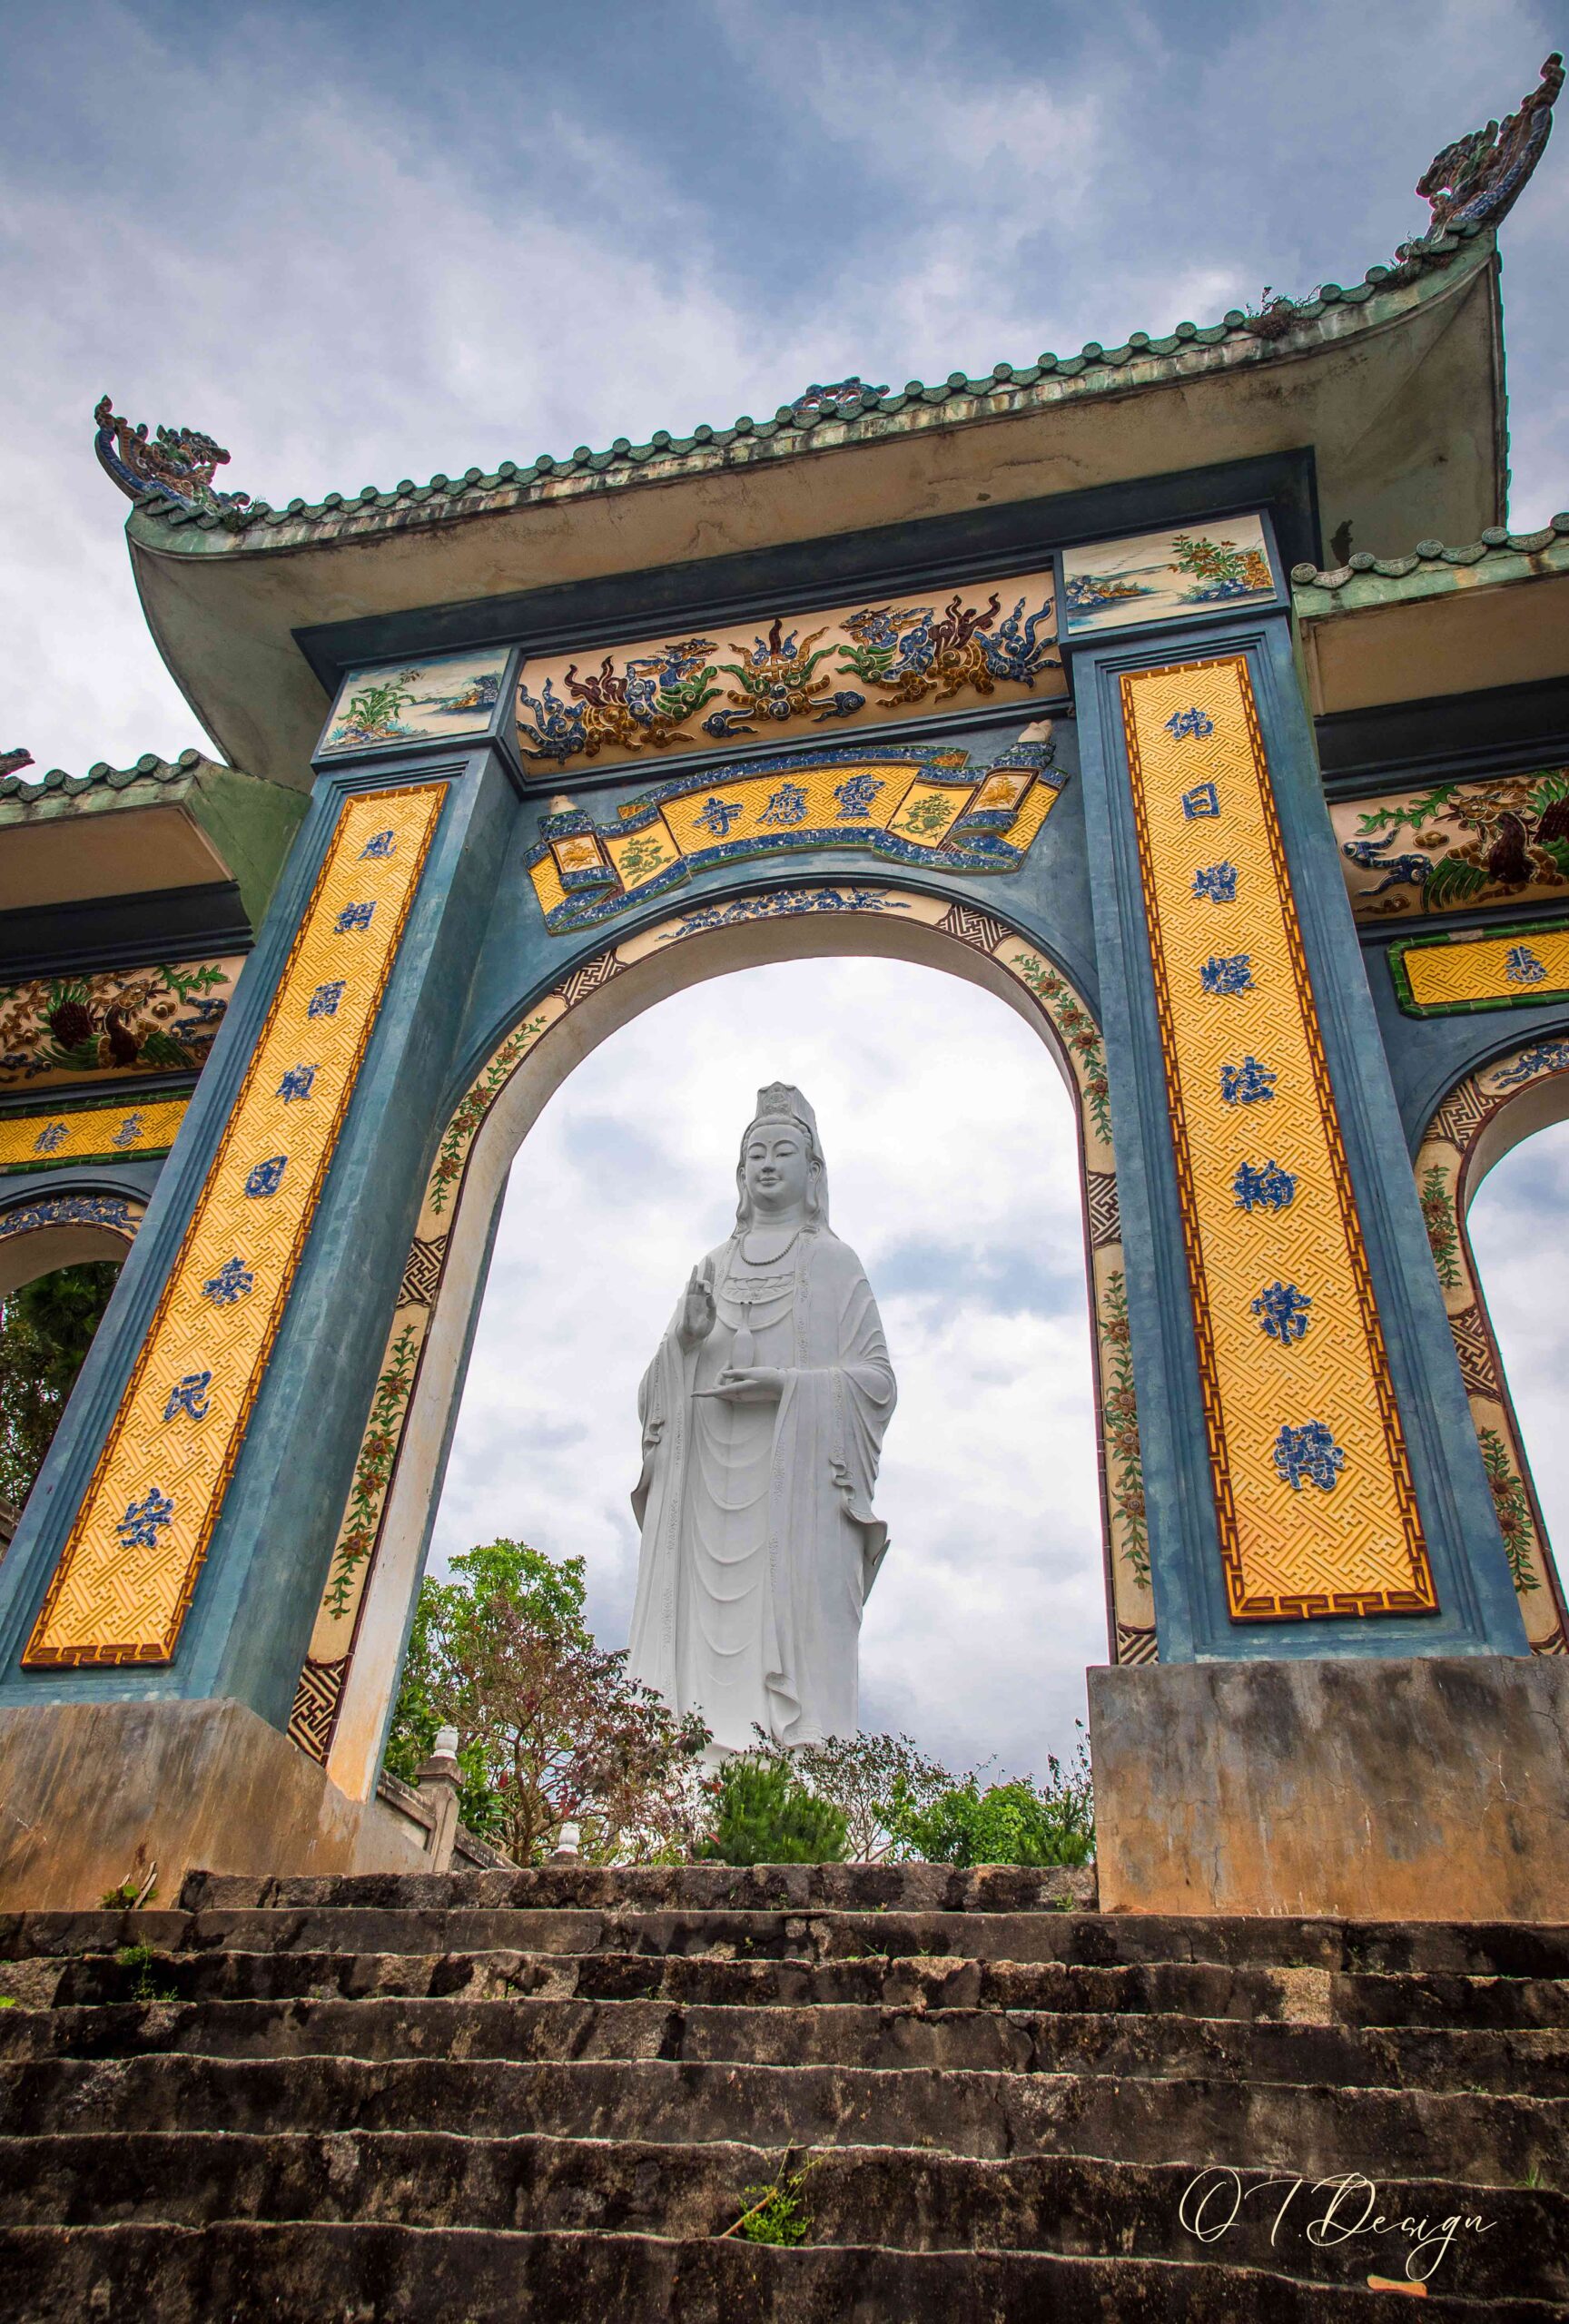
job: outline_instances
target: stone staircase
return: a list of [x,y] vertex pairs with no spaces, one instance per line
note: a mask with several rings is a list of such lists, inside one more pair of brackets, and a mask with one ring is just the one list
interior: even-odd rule
[[[1544,1926],[1099,1916],[1089,1875],[913,1866],[607,1871],[556,1866],[439,1876],[271,1881],[192,1875],[173,1911],[17,1915],[1,1923],[0,2151],[0,2313],[8,2319],[239,2324],[239,2319],[591,2319],[982,2324],[1390,2319],[1408,2315],[1413,2294],[1368,2285],[1406,2276],[1408,2219],[1428,2223],[1426,2314],[1537,2320],[1569,2314],[1569,1929]],[[1375,2182],[1383,2232],[1348,2233],[1369,2201],[1313,2187],[1354,2171]],[[747,2213],[804,2235],[794,2249],[733,2232]]]

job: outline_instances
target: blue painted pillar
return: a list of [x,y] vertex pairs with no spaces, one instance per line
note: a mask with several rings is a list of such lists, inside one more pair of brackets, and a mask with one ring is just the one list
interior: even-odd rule
[[436,1129],[445,1118],[462,1019],[518,798],[494,732],[464,748],[431,746],[326,763],[261,939],[245,971],[15,1542],[0,1570],[0,1706],[153,1696],[236,1700],[280,1729],[286,1724]]
[[1089,639],[1073,651],[1097,953],[1117,1157],[1160,1659],[1524,1653],[1525,1639],[1446,1316],[1324,801],[1312,731],[1294,667],[1288,612],[1178,623],[1137,640]]

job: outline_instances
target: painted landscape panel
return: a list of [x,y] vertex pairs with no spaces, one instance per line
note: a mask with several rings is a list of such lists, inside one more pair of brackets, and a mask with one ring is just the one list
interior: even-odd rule
[[1066,635],[1080,635],[1154,621],[1187,617],[1234,603],[1273,596],[1275,587],[1261,522],[1256,516],[1244,516],[1208,527],[1142,535],[1068,549],[1063,556],[1063,616]]

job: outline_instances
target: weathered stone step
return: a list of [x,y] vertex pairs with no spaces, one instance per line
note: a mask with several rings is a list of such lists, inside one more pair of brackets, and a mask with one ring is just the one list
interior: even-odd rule
[[[1543,2190],[1485,2189],[1428,2180],[1316,2190],[1257,2172],[1198,2176],[1187,2166],[1128,2165],[1069,2156],[982,2161],[906,2149],[830,2148],[790,2157],[814,2245],[854,2245],[873,2222],[883,2245],[905,2250],[1028,2250],[1095,2258],[1111,2242],[1130,2258],[1213,2259],[1324,2282],[1364,2283],[1369,2270],[1401,2276],[1410,2257],[1436,2290],[1478,2300],[1526,2297],[1569,2303],[1569,2197]],[[741,2143],[662,2146],[528,2136],[506,2141],[418,2132],[269,2136],[192,2132],[0,2140],[0,2225],[80,2225],[162,2221],[187,2227],[242,2220],[650,2234],[699,2240],[725,2233],[777,2174],[781,2157]],[[1380,2231],[1350,2231],[1378,2215],[1388,2222]]]
[[[104,1952],[143,1942],[163,1951],[257,1951],[420,1954],[505,1950],[557,1954],[714,1955],[751,1960],[867,1960],[932,1956],[1104,1966],[1202,1963],[1244,1967],[1305,1967],[1355,1974],[1569,1978],[1569,1928],[1550,1924],[1362,1923],[1252,1918],[1191,1918],[1048,1912],[928,1913],[811,1911],[617,1911],[490,1908],[414,1909],[303,1906],[181,1913],[34,1913],[0,1916],[0,1960]],[[466,1881],[512,1876],[472,1874]]]
[[[84,2315],[118,2324],[156,2314],[160,2324],[249,2324],[253,2318],[309,2317],[314,2324],[425,2324],[437,2316],[481,2324],[581,2318],[585,2314],[669,2319],[676,2324],[1188,2324],[1195,2317],[1234,2324],[1409,2324],[1411,2302],[1402,2293],[1303,2283],[1273,2272],[1203,2263],[994,2251],[912,2253],[874,2246],[775,2250],[720,2238],[688,2242],[635,2236],[504,2233],[378,2226],[227,2224],[192,2230],[159,2225],[0,2229],[0,2260],[15,2324],[78,2324]],[[1544,2324],[1561,2312],[1543,2302],[1514,2299],[1478,2304],[1439,2293],[1422,2310],[1431,2324]]]
[[964,1869],[924,1863],[731,1866],[720,1864],[615,1867],[569,1865],[444,1874],[267,1877],[196,1872],[186,1876],[178,1902],[185,1911],[255,1908],[498,1909],[696,1912],[820,1910],[981,1913],[1096,1908],[1094,1868],[985,1866]]
[[1489,2029],[1569,2027],[1569,1979],[1365,1976],[1320,1969],[1236,1967],[1209,1963],[1159,1963],[1105,1967],[1070,1963],[1023,1964],[911,1956],[823,1962],[724,1959],[715,1955],[541,1955],[500,1951],[415,1954],[175,1952],[124,1959],[120,1954],[37,1955],[0,1965],[0,1990],[34,2007],[95,2006],[145,1998],[144,1987],[184,2002],[402,1995],[493,2000],[532,1994],[756,2007],[867,2005],[1179,2014],[1190,2016],[1373,2025],[1413,2024]]
[[1569,2098],[1569,2034],[1556,2029],[1510,2033],[1329,2025],[1169,2015],[842,2006],[830,2011],[781,2004],[760,2008],[576,1999],[378,1999],[141,2003],[0,2013],[0,2061],[175,2055],[262,2059],[338,2056],[369,2060],[422,2058],[537,2062],[587,2059],[803,2066],[1220,2079]]
[[771,2148],[832,2143],[913,2146],[983,2157],[1045,2152],[1335,2175],[1377,2162],[1381,2177],[1424,2176],[1475,2184],[1569,2186],[1569,2102],[1525,2097],[1128,2076],[660,2062],[368,2061],[325,2055],[253,2061],[169,2054],[97,2061],[55,2059],[0,2066],[0,2133],[202,2129],[246,2132],[422,2129],[499,2136],[534,2131],[558,2136],[684,2143],[738,2140]]

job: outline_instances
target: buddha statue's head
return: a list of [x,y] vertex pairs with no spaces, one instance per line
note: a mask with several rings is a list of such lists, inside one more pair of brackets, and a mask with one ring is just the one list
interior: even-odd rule
[[818,1141],[814,1112],[797,1088],[776,1082],[759,1090],[755,1117],[743,1137],[736,1175],[738,1197],[736,1223],[739,1231],[767,1220],[799,1218],[808,1226],[827,1226],[828,1197],[825,1168]]

